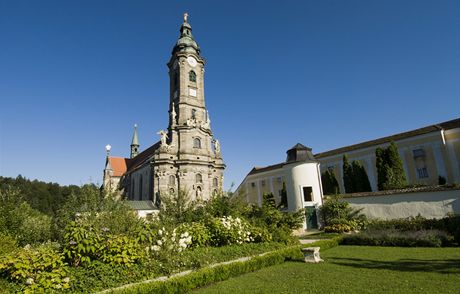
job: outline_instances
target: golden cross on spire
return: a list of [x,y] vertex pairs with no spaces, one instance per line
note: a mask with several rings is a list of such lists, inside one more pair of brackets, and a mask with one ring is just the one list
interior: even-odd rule
[[184,14],[184,22],[187,22],[188,21],[188,17],[189,15],[186,11]]

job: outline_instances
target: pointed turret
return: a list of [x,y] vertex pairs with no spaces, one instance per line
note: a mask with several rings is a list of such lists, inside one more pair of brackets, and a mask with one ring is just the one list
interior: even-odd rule
[[133,158],[138,155],[139,151],[139,143],[137,131],[137,124],[134,125],[134,131],[131,145],[131,151],[130,158]]
[[200,48],[197,43],[194,39],[192,33],[192,28],[190,24],[188,22],[188,13],[184,13],[184,20],[180,29],[180,36],[174,48],[172,53],[174,54],[178,52],[181,52],[194,53],[197,55],[201,54],[200,53]]

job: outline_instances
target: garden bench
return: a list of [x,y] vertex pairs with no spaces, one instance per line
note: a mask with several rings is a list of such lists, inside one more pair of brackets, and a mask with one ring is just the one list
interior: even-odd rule
[[306,247],[308,248],[303,248],[301,249],[304,255],[305,261],[307,263],[317,263],[323,261],[320,257],[320,247]]

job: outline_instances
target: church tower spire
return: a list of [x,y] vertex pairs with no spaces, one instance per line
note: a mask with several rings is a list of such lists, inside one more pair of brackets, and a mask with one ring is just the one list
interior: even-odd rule
[[169,123],[167,131],[162,130],[158,133],[161,137],[160,144],[155,160],[155,174],[157,183],[154,193],[160,193],[164,191],[171,193],[180,190],[187,191],[192,199],[207,199],[223,188],[223,172],[225,168],[222,158],[219,140],[214,138],[211,128],[211,120],[205,104],[204,85],[205,61],[201,54],[200,48],[192,33],[192,27],[189,22],[189,16],[186,12],[180,28],[180,34],[172,51],[171,57],[167,65],[169,69],[170,85],[169,114]]
[[132,142],[130,146],[131,148],[130,158],[133,158],[138,155],[139,151],[139,143],[137,131],[137,124],[135,124],[134,127],[134,131],[132,139]]

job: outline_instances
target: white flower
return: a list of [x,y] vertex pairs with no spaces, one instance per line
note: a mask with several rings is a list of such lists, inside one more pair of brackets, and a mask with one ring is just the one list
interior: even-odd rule
[[164,243],[160,240],[157,240],[157,244],[160,246]]
[[63,279],[64,284],[65,283],[69,283],[70,282],[70,278],[68,277],[67,277]]
[[153,251],[160,251],[160,247],[156,245],[154,245],[151,247]]
[[62,287],[62,285],[60,284],[58,284],[54,287],[57,289],[61,289]]
[[163,233],[163,231],[161,229],[158,231],[158,233],[161,237]]
[[34,279],[32,278],[28,278],[26,281],[26,285],[32,285],[34,283]]

